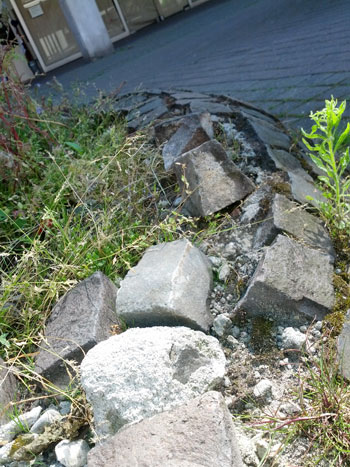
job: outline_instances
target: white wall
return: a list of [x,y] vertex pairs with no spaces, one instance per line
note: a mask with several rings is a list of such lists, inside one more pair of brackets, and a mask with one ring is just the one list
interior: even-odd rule
[[108,33],[97,6],[95,0],[59,0],[61,8],[74,35],[81,49],[83,56],[91,59],[103,56],[113,51],[113,46]]

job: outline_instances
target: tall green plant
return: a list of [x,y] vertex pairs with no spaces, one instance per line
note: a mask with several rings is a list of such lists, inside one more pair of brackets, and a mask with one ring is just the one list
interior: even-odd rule
[[[350,193],[350,177],[344,175],[350,161],[349,147],[345,148],[350,130],[349,122],[343,131],[339,131],[339,127],[341,119],[346,107],[346,100],[337,107],[337,100],[332,97],[331,100],[325,100],[325,109],[315,112],[311,112],[310,117],[315,123],[310,133],[301,130],[304,137],[303,142],[310,151],[310,156],[312,160],[320,170],[326,174],[318,177],[322,184],[323,194],[327,201],[318,203],[320,210],[330,224],[339,229],[344,229],[350,225],[350,205],[349,201]],[[310,144],[307,140],[313,140],[313,144]]]

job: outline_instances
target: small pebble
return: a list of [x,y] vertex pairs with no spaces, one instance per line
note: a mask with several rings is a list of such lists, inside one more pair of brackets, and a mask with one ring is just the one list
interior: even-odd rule
[[234,326],[231,331],[232,336],[236,338],[238,338],[240,336],[240,332],[241,332],[239,327],[235,326]]
[[323,330],[322,329],[322,325],[323,325],[322,321],[317,321],[314,326],[315,329],[319,331]]
[[299,330],[303,333],[306,333],[308,328],[306,327],[308,326],[302,325],[304,326],[300,326]]

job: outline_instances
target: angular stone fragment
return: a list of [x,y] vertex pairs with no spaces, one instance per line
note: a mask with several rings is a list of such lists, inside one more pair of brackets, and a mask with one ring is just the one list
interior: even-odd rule
[[288,325],[295,325],[304,324],[312,319],[322,320],[331,309],[334,301],[333,285],[332,281],[333,275],[332,258],[323,252],[306,247],[289,238],[279,235],[274,243],[266,252],[251,280],[244,297],[240,300],[235,309],[236,312],[243,312],[252,317],[259,316],[271,317],[277,322]]
[[107,339],[111,334],[111,326],[117,323],[117,317],[115,309],[116,287],[102,272],[97,272],[80,283],[66,294],[55,306],[47,324],[45,332],[45,338],[40,347],[40,352],[36,360],[36,371],[41,375],[60,386],[66,385],[69,381],[69,376],[67,372],[64,360],[73,360],[80,363],[84,356],[85,352],[101,341]]
[[32,433],[40,434],[44,432],[45,431],[45,427],[50,425],[56,421],[61,419],[62,417],[60,413],[57,410],[53,409],[49,409],[44,412],[34,424],[31,428],[30,431]]
[[180,185],[186,193],[186,200],[185,207],[193,216],[206,216],[222,209],[244,198],[255,189],[254,184],[237,167],[228,157],[221,144],[215,141],[209,141],[179,157],[174,167]]
[[298,173],[305,178],[312,182],[313,180],[307,173],[303,168],[301,164],[297,158],[292,154],[283,149],[275,149],[268,145],[266,147],[268,155],[272,159],[275,164],[277,169],[287,171],[285,172],[290,172]]
[[213,138],[214,133],[212,124],[209,113],[206,112],[199,115],[195,114],[192,115],[183,119],[181,125],[165,145],[162,152],[165,168],[167,171],[172,169],[174,164],[179,156],[188,151],[199,146],[203,143]]
[[340,364],[340,370],[343,376],[346,380],[350,381],[350,312],[348,311],[344,325],[340,334],[337,341],[337,352],[338,360]]
[[250,117],[249,122],[252,126],[255,132],[262,142],[268,145],[284,149],[289,150],[291,145],[291,141],[290,137],[276,126],[265,120]]
[[299,173],[293,172],[288,172],[288,176],[290,181],[293,198],[297,201],[302,204],[306,203],[310,204],[315,207],[317,207],[319,202],[326,202],[326,198],[323,197],[321,192],[316,188],[315,184],[309,175],[307,177],[303,176]]
[[129,271],[118,290],[116,304],[118,316],[130,326],[138,326],[142,327],[156,325],[173,326],[184,325],[196,329],[208,331],[212,323],[212,317],[209,310],[208,298],[212,283],[212,277],[210,264],[205,255],[187,240],[183,239],[172,242],[161,244],[148,248],[138,265]]
[[[56,445],[55,449],[55,453],[58,461],[63,465],[67,467],[82,467],[86,465],[87,460],[87,456],[90,449],[86,441],[81,439],[80,440],[72,441],[66,439],[61,441]],[[101,466],[105,464],[102,462]]]
[[330,237],[321,220],[305,211],[301,206],[294,203],[284,196],[280,194],[276,194],[273,200],[271,208],[265,221],[261,223],[256,235],[255,242],[256,247],[271,244],[278,234],[284,232],[293,236],[304,243],[314,248],[322,249],[330,255],[334,257],[334,249]]
[[139,465],[158,467],[197,467],[202,466],[243,467],[231,415],[228,410],[221,394],[217,392],[209,392],[204,395],[186,403],[175,409],[158,414],[150,418],[124,428],[105,443],[97,446],[88,454],[88,467],[113,467],[117,465],[121,467],[129,467]]
[[222,382],[225,372],[225,357],[217,339],[201,332],[182,327],[154,327],[150,328],[135,328],[114,336],[96,346],[88,352],[81,365],[81,383],[93,408],[96,432],[101,436],[113,435],[125,424],[138,421],[177,406],[212,389]]
[[4,423],[9,420],[7,413],[8,411],[12,412],[9,406],[11,402],[16,399],[17,387],[17,382],[15,378],[12,373],[10,368],[6,366],[5,362],[0,357],[0,424]]
[[6,424],[0,427],[0,446],[9,442],[13,440],[18,434],[31,427],[37,420],[41,414],[42,408],[39,406],[34,408],[30,411],[22,414],[17,417],[16,420],[12,420]]

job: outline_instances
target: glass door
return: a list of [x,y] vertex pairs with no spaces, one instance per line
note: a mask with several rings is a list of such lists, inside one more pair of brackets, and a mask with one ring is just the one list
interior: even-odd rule
[[28,37],[40,63],[44,71],[47,71],[82,56],[79,47],[74,37],[69,28],[59,4],[59,0],[11,0],[11,3],[20,21],[22,26]]
[[159,15],[157,10],[154,4],[154,0],[144,0],[140,1],[130,0],[118,0],[118,4],[119,4],[124,16],[130,30],[131,31],[135,31],[144,27],[148,25],[157,20]]
[[129,34],[128,28],[124,18],[117,1],[109,0],[96,0],[97,6],[100,12],[105,25],[111,39],[111,40],[115,40],[120,39],[125,36]]

